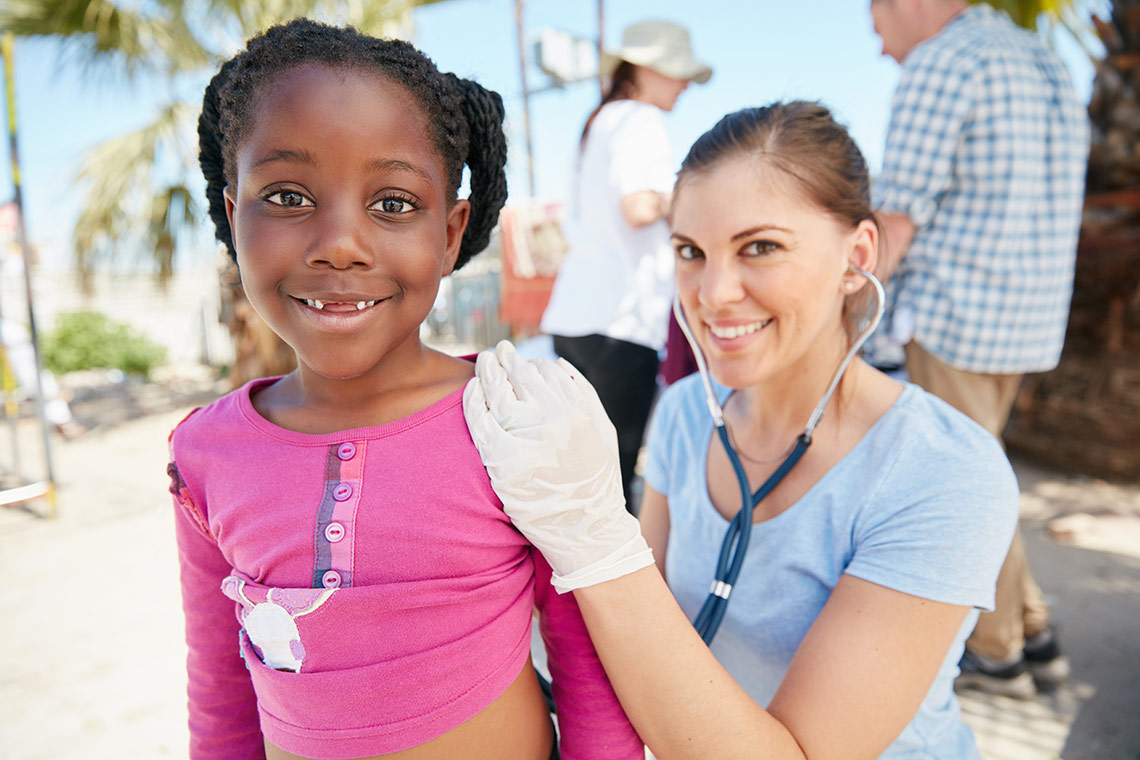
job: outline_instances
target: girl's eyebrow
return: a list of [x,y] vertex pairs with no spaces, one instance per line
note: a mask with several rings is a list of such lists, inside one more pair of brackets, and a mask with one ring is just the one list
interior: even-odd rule
[[251,168],[255,169],[267,164],[276,162],[297,163],[311,165],[315,165],[316,161],[312,154],[306,150],[277,149],[272,151],[267,155],[256,161]]
[[435,181],[432,176],[424,170],[413,164],[399,159],[374,159],[366,164],[366,169],[370,171],[381,172],[387,172],[391,171],[411,173],[429,182]]
[[[267,164],[279,162],[288,163],[296,163],[314,166],[318,163],[313,154],[304,149],[278,149],[257,160],[251,168],[255,169]],[[366,170],[380,172],[388,172],[393,171],[411,173],[429,182],[434,180],[427,172],[413,164],[399,159],[373,159],[366,164]]]

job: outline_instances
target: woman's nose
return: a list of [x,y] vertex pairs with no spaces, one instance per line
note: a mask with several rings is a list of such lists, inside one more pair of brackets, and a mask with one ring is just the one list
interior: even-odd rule
[[306,262],[311,266],[328,266],[336,269],[369,268],[376,262],[366,231],[372,223],[365,210],[342,208],[326,205],[319,229],[319,233],[306,255]]
[[716,308],[739,301],[744,297],[744,288],[740,277],[733,262],[711,259],[706,262],[701,278],[699,295],[701,303],[707,307]]

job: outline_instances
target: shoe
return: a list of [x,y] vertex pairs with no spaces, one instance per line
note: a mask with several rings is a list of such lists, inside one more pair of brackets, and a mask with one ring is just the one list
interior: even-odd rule
[[1069,660],[1060,652],[1055,625],[1050,624],[1042,631],[1027,639],[1023,651],[1027,667],[1033,679],[1042,686],[1054,686],[1068,681],[1071,671]]
[[986,658],[971,652],[965,649],[959,664],[960,674],[955,681],[955,688],[972,688],[988,693],[1026,700],[1035,698],[1037,693],[1035,682],[1027,667],[1027,661],[1024,654],[1010,664],[994,664]]

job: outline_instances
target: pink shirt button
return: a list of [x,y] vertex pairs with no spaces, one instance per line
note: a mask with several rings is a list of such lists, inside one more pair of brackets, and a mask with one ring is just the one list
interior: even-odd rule
[[353,489],[350,484],[342,482],[335,487],[333,491],[333,497],[335,501],[342,502],[348,500],[353,495]]
[[324,533],[326,539],[332,543],[336,543],[340,541],[345,537],[346,531],[343,525],[337,522],[333,522],[326,526]]
[[338,588],[341,583],[341,577],[340,573],[334,570],[329,570],[324,573],[322,577],[322,582],[325,588]]
[[340,460],[345,461],[352,459],[356,452],[356,448],[354,444],[350,442],[344,442],[337,448],[337,455]]

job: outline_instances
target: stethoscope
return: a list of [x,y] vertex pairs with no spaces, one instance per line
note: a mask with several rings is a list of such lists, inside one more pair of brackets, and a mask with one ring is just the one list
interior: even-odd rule
[[731,440],[724,418],[724,411],[717,398],[703,354],[695,339],[676,295],[673,301],[673,312],[680,327],[693,352],[705,391],[707,405],[718,435],[735,473],[740,487],[742,506],[730,523],[723,540],[709,594],[693,624],[706,644],[711,643],[724,617],[731,592],[742,568],[751,534],[753,510],[787,475],[802,457],[811,443],[813,432],[819,422],[847,367],[862,346],[876,329],[883,315],[885,304],[885,294],[881,282],[870,272],[852,265],[850,269],[866,278],[874,288],[877,301],[875,311],[854,341],[833,375],[825,392],[815,407],[803,431],[782,463],[756,491],[752,492],[747,475]]

